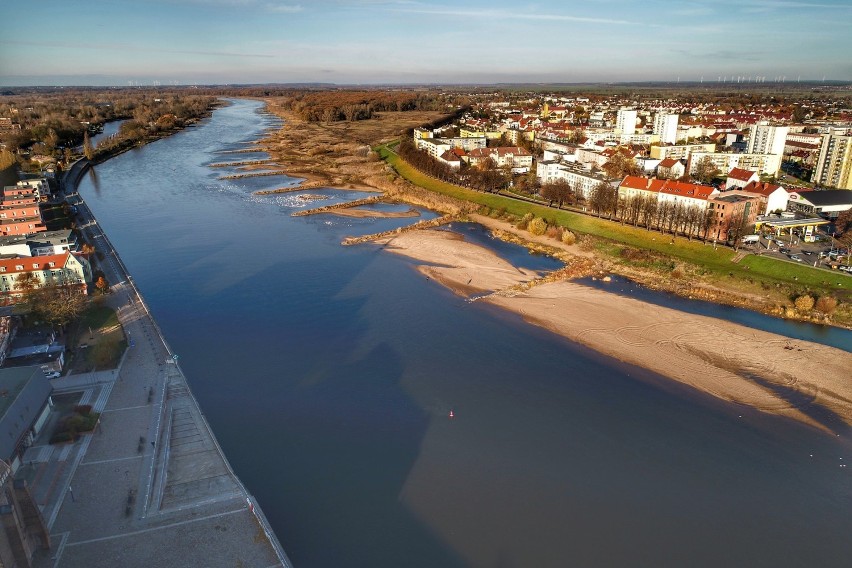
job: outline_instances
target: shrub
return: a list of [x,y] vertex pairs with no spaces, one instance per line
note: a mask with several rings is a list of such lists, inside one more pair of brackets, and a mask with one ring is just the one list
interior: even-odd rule
[[682,270],[680,268],[676,268],[671,271],[671,277],[675,279],[679,279],[683,278],[684,274]]
[[528,221],[524,219],[522,219],[515,225],[518,229],[522,230],[526,230],[528,226]]
[[541,218],[535,218],[529,222],[528,227],[528,231],[532,234],[537,236],[544,235],[547,229],[547,223]]
[[84,405],[78,405],[73,408],[74,412],[80,414],[86,414],[90,413],[92,409],[91,405],[86,404]]
[[562,227],[556,226],[548,226],[546,233],[546,236],[557,240],[561,240],[564,231]]
[[837,301],[834,297],[828,296],[822,296],[816,301],[815,305],[815,309],[820,312],[826,315],[830,315],[834,312],[837,307]]
[[569,230],[565,230],[563,233],[561,238],[563,243],[568,245],[574,245],[577,239],[575,234]]
[[810,295],[804,294],[796,298],[794,303],[797,311],[804,313],[812,310],[815,303],[814,299]]

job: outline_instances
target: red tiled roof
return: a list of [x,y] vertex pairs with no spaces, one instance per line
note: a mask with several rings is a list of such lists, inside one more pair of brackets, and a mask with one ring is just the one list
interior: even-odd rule
[[716,190],[714,187],[669,180],[666,180],[659,192],[664,193],[705,200],[711,196]]
[[780,185],[773,184],[766,182],[751,182],[743,187],[742,190],[751,193],[759,194],[766,197],[770,195],[781,187]]
[[668,169],[679,163],[679,160],[672,158],[666,158],[659,163],[659,167]]
[[[63,268],[66,264],[71,253],[66,251],[64,254],[6,259],[0,259],[0,272],[6,274]],[[53,266],[49,265],[53,262]]]
[[727,177],[742,181],[747,181],[751,180],[754,175],[755,177],[755,172],[739,168],[734,168],[728,173]]
[[670,180],[663,180],[633,176],[626,176],[618,187],[651,191],[657,193],[663,193],[704,200],[710,197],[717,190],[711,186],[706,186]]

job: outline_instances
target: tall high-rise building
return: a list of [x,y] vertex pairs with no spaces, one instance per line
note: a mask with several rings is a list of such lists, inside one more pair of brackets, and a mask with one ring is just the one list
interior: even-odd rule
[[617,133],[626,134],[634,134],[636,129],[637,111],[632,109],[621,109],[617,111],[616,124],[616,129]]
[[822,142],[818,158],[812,178],[813,182],[820,185],[842,189],[852,189],[852,135],[826,134],[822,138]]
[[677,139],[677,131],[679,116],[676,114],[667,114],[662,111],[658,111],[654,116],[653,133],[660,136],[660,142],[665,143],[675,144]]
[[777,126],[771,125],[766,121],[761,121],[751,127],[749,135],[747,153],[764,154],[772,154],[783,155],[787,135],[789,131],[789,127],[785,126]]

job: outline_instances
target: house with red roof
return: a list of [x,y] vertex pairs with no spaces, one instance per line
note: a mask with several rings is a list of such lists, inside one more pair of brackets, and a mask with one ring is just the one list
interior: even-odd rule
[[728,174],[725,188],[728,190],[736,188],[741,188],[750,183],[759,181],[759,176],[756,172],[736,167],[734,167]]
[[757,196],[760,200],[761,206],[758,211],[758,215],[764,215],[778,211],[786,211],[788,203],[789,194],[785,188],[779,185],[766,182],[755,181],[748,184],[737,191],[747,195]]
[[679,179],[685,175],[685,164],[680,160],[672,158],[666,158],[658,164],[656,173],[658,178],[665,179]]
[[452,149],[446,151],[436,158],[437,161],[451,168],[456,170],[461,167],[462,157],[466,155],[463,149]]
[[15,304],[22,295],[22,290],[28,278],[35,287],[58,286],[68,287],[79,290],[82,294],[86,294],[88,285],[92,280],[91,266],[84,256],[66,252],[62,254],[4,259],[0,259],[0,300],[4,305]]

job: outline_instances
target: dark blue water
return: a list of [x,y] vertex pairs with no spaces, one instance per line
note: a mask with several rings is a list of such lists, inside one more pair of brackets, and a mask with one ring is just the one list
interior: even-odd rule
[[624,278],[613,276],[611,282],[605,282],[599,279],[587,278],[578,280],[578,283],[598,289],[691,313],[724,319],[750,327],[795,338],[824,344],[852,352],[852,331],[834,327],[803,322],[784,320],[741,308],[720,305],[705,301],[685,298],[667,292],[651,290]]
[[[811,566],[848,566],[852,556],[850,472],[838,465],[852,458],[846,430],[832,437],[784,420],[720,402],[584,349],[483,303],[467,303],[413,270],[410,263],[375,246],[341,247],[342,238],[414,223],[417,219],[354,219],[325,215],[291,218],[297,208],[287,195],[257,197],[251,191],[292,181],[285,179],[218,180],[223,171],[206,167],[223,148],[253,142],[271,123],[255,101],[236,101],[202,125],[107,161],[79,189],[119,250],[183,366],[203,410],[238,475],[257,498],[297,568],[314,567]],[[325,190],[330,200],[357,197],[354,193]]]

